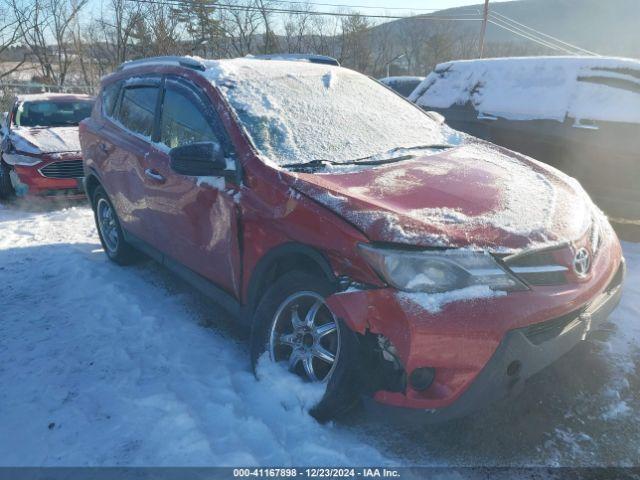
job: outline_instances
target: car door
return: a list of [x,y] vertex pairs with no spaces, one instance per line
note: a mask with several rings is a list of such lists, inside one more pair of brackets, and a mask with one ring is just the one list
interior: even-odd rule
[[159,242],[156,236],[153,215],[147,197],[147,185],[149,178],[146,165],[152,136],[155,128],[160,94],[161,76],[146,76],[126,80],[120,93],[112,115],[112,121],[100,131],[100,141],[98,147],[107,158],[102,169],[106,189],[117,211],[124,228],[130,233],[161,250],[169,247]]
[[[165,237],[170,246],[169,254],[172,259],[212,281],[232,295],[239,295],[240,261],[238,235],[238,208],[234,198],[239,189],[234,174],[234,153],[223,126],[210,100],[200,88],[185,79],[166,77],[161,105],[158,141],[151,148],[146,165],[157,177],[157,182],[147,184],[147,197],[155,216],[158,236]],[[181,175],[171,171],[169,149],[196,142],[213,142],[223,150],[227,159],[230,174],[226,177],[194,177]]]

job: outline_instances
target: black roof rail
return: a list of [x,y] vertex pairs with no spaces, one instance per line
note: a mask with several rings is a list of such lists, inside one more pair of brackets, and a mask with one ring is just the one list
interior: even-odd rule
[[197,70],[204,71],[206,68],[201,62],[191,57],[175,56],[157,56],[155,57],[149,57],[125,62],[120,65],[117,70],[120,71],[130,67],[134,67],[140,65],[148,63],[161,65],[166,64],[176,63],[183,67],[190,68]]
[[341,66],[338,60],[332,57],[316,54],[295,54],[283,53],[281,54],[271,54],[251,55],[247,55],[247,58],[251,58],[267,60],[303,61],[307,61],[311,63],[331,65],[336,66]]

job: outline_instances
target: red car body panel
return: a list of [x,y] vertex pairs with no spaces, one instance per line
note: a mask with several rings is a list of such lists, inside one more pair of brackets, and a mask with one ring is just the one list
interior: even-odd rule
[[[521,249],[566,238],[576,238],[585,232],[581,228],[563,221],[566,210],[556,211],[557,217],[551,219],[549,228],[522,233],[509,231],[498,225],[479,222],[473,224],[458,222],[437,222],[427,214],[422,218],[411,215],[413,211],[447,209],[473,220],[505,208],[500,204],[505,182],[514,182],[507,171],[496,171],[493,165],[458,146],[438,154],[409,160],[386,167],[355,172],[316,175],[312,174],[297,174],[291,185],[314,197],[330,194],[345,198],[348,211],[336,213],[356,218],[358,212],[382,212],[395,216],[394,221],[400,223],[411,245],[431,247],[435,239],[441,238],[446,239],[446,246],[465,246],[472,244],[480,248],[499,249]],[[506,155],[540,176],[540,181],[549,182],[569,196],[573,195],[570,186],[548,168],[523,156],[498,147],[493,147],[494,154]],[[388,223],[377,221],[365,225],[365,232],[371,241],[389,242]],[[402,188],[380,180],[383,175],[403,184]],[[535,201],[530,207],[535,208]]]
[[[414,246],[433,247],[419,238],[446,237],[450,247],[473,245],[486,248],[517,250],[564,238],[575,239],[553,254],[560,264],[571,266],[575,248],[590,248],[588,234],[553,218],[553,229],[528,236],[520,235],[490,225],[465,230],[458,225],[437,225],[405,215],[411,209],[428,207],[457,209],[469,216],[480,216],[497,208],[498,186],[510,179],[498,178],[479,163],[476,168],[451,168],[447,175],[435,175],[419,168],[420,159],[387,168],[399,170],[412,187],[399,191],[385,191],[375,184],[379,169],[343,174],[318,175],[295,173],[269,167],[259,157],[238,119],[214,86],[196,70],[169,65],[130,67],[107,77],[103,84],[146,73],[180,76],[200,88],[217,111],[233,145],[242,174],[241,185],[231,178],[221,179],[219,187],[171,172],[167,152],[156,148],[102,115],[98,102],[91,119],[81,123],[80,133],[86,173],[97,177],[114,204],[124,228],[222,288],[241,304],[248,304],[255,273],[269,253],[292,242],[314,248],[327,259],[335,276],[351,278],[369,288],[337,293],[326,300],[329,306],[354,332],[382,334],[394,344],[406,373],[424,366],[436,368],[435,383],[425,391],[418,391],[407,385],[406,392],[377,391],[373,397],[383,404],[424,409],[440,408],[453,404],[478,376],[508,331],[562,316],[581,307],[603,292],[622,264],[621,246],[612,231],[607,232],[588,276],[579,278],[568,272],[565,285],[532,287],[528,290],[471,302],[459,301],[446,304],[435,314],[409,305],[387,286],[358,252],[358,243],[389,242],[389,237],[379,224],[364,228],[347,219],[340,211],[318,201],[316,196],[328,193],[344,197],[351,212],[371,211],[390,212],[398,216],[402,225],[416,234]],[[563,189],[570,189],[558,175],[526,157],[492,146],[498,153],[511,157]],[[456,164],[456,149],[429,156],[429,163]],[[154,185],[143,172],[151,167],[167,180]]]

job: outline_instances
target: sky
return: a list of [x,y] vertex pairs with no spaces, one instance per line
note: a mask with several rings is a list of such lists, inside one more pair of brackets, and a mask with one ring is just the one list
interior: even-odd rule
[[[416,11],[424,9],[435,10],[471,5],[483,4],[483,0],[399,0],[395,1],[391,0],[310,0],[313,2],[337,5],[356,5],[364,8],[357,8],[363,13],[374,13],[372,14],[382,13],[390,7],[396,8],[406,9],[406,11]],[[491,0],[490,3],[497,3],[504,0]]]
[[[350,11],[356,11],[362,14],[377,15],[394,15],[401,16],[415,14],[427,14],[434,11],[457,7],[482,4],[485,0],[299,0],[300,3],[297,5],[298,0],[283,0],[280,2],[275,3],[280,3],[279,8],[294,8],[299,5],[308,2],[312,5],[314,10],[324,12],[334,12],[346,8]],[[110,4],[110,0],[90,0],[91,3],[97,6]],[[490,0],[490,5],[507,1],[514,1],[512,0]]]

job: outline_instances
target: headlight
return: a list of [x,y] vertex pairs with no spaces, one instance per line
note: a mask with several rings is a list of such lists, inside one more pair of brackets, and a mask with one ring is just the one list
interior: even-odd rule
[[14,153],[4,153],[3,157],[7,164],[14,165],[29,166],[33,166],[39,164],[42,160],[42,158],[33,156],[25,155]]
[[488,252],[460,250],[428,251],[413,251],[385,249],[359,244],[360,251],[364,258],[387,283],[402,291],[435,293],[459,289],[477,285],[484,285],[496,290],[522,290],[527,288],[522,282],[507,271]]

